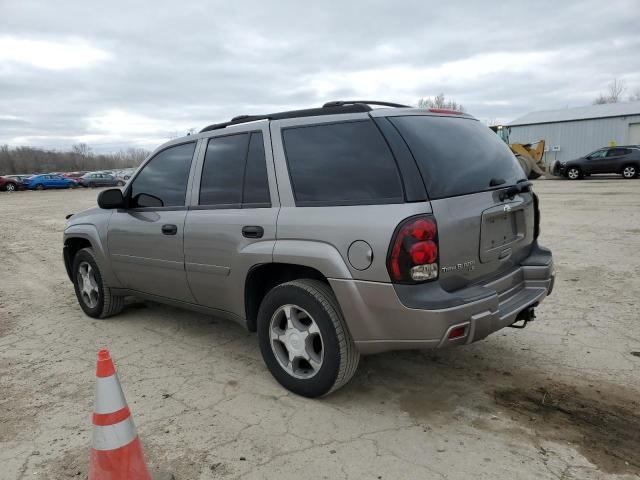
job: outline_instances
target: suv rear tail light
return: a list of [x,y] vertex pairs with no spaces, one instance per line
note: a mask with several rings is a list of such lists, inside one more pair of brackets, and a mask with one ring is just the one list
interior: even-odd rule
[[438,278],[438,246],[437,225],[434,217],[421,215],[407,219],[399,225],[393,236],[387,260],[387,266],[390,277],[394,283],[415,283],[432,280]]

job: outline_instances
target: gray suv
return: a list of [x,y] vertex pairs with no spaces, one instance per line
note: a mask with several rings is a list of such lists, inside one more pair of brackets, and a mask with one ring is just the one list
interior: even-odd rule
[[64,261],[82,310],[91,317],[104,318],[122,311],[125,296],[131,295],[233,319],[257,333],[264,361],[275,378],[287,389],[310,398],[324,395],[346,384],[356,371],[360,355],[400,349],[438,348],[472,343],[506,326],[525,324],[534,317],[533,308],[551,292],[555,278],[551,252],[538,245],[540,215],[536,196],[510,149],[488,128],[469,115],[441,109],[419,109],[382,102],[340,100],[319,108],[236,118],[162,145],[141,165],[125,188],[101,191],[97,207],[71,216],[64,230]]

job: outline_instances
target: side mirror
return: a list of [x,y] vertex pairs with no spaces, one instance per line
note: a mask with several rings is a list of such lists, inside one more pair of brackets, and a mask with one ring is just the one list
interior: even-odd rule
[[97,202],[99,207],[103,209],[108,209],[125,208],[125,202],[124,197],[120,189],[115,188],[102,191],[98,196]]

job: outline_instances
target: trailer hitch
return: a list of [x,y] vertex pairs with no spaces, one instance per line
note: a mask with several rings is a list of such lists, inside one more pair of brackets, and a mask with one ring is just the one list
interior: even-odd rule
[[[521,329],[527,326],[528,322],[532,321],[536,318],[535,311],[534,307],[530,307],[520,312],[516,318],[515,322],[508,326],[512,328],[517,328]],[[523,322],[519,324],[518,322]]]

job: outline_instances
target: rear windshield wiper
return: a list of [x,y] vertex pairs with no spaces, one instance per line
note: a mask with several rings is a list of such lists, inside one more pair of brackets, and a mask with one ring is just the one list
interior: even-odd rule
[[511,199],[517,194],[524,192],[529,191],[533,183],[525,179],[520,179],[516,185],[511,186],[500,192],[499,197],[500,201],[504,201],[507,198]]

